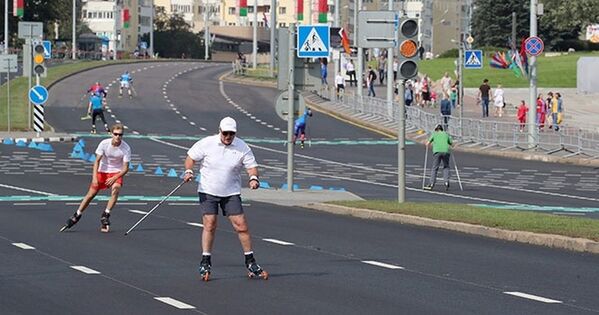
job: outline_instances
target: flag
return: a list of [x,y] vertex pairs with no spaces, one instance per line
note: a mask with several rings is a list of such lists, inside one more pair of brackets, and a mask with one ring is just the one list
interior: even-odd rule
[[130,15],[129,9],[123,9],[122,14],[123,28],[127,29],[128,27],[129,29]]
[[341,28],[339,32],[339,34],[341,37],[341,42],[346,54],[350,55],[351,54],[350,43],[348,36],[344,29],[345,28]]
[[13,16],[22,18],[24,15],[24,0],[13,0]]
[[327,0],[318,0],[318,22],[321,23],[327,23],[328,7]]
[[268,19],[266,14],[267,13],[263,12],[263,19],[264,25],[267,29],[268,28],[270,27],[268,23]]
[[247,16],[248,10],[247,4],[247,0],[240,0],[239,3],[240,8],[239,12],[239,16],[242,17],[243,17]]
[[298,0],[297,3],[297,20],[299,21],[303,21],[304,2],[303,0],[302,0]]

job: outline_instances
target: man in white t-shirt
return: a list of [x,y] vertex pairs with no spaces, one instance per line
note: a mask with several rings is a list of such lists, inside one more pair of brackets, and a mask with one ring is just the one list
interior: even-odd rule
[[101,141],[95,152],[96,159],[93,165],[92,182],[86,195],[81,202],[78,209],[72,217],[68,219],[66,225],[60,230],[62,231],[69,229],[79,221],[84,211],[100,190],[111,188],[111,196],[101,217],[101,232],[109,232],[110,223],[109,219],[111,211],[117,202],[120,190],[123,184],[123,178],[129,169],[129,163],[131,159],[131,150],[129,145],[122,140],[124,129],[123,124],[116,124],[111,127],[112,138]]
[[230,117],[225,117],[220,121],[218,134],[207,137],[195,143],[188,151],[188,155],[185,161],[185,169],[184,181],[188,182],[193,179],[194,174],[193,167],[198,162],[201,179],[198,185],[199,202],[203,217],[202,247],[203,252],[199,270],[203,280],[208,282],[211,271],[211,252],[216,228],[219,205],[223,215],[228,217],[237,233],[245,255],[245,265],[249,271],[248,276],[268,279],[268,273],[259,266],[254,258],[251,243],[251,238],[241,202],[241,172],[245,169],[249,177],[248,186],[252,189],[259,189],[258,165],[250,147],[242,140],[235,137],[237,130],[236,121]]

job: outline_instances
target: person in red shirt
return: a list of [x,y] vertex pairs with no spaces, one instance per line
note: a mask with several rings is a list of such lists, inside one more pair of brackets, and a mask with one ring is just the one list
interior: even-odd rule
[[525,127],[526,121],[526,116],[528,111],[528,107],[526,105],[524,100],[521,100],[521,104],[518,106],[517,113],[517,117],[520,124],[520,132],[523,132]]
[[546,107],[542,94],[539,94],[536,102],[537,120],[537,124],[540,131],[543,131],[544,127],[546,111]]

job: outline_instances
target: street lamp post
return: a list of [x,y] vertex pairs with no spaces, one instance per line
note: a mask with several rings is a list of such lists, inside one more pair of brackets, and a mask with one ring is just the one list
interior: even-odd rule
[[72,58],[73,60],[77,59],[76,54],[77,49],[76,42],[76,0],[73,0],[72,3]]

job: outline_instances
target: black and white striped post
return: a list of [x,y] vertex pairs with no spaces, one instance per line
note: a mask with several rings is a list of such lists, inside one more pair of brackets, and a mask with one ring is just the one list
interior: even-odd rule
[[34,120],[34,129],[37,134],[37,137],[40,137],[40,133],[44,131],[44,106],[40,104],[35,104],[34,107],[34,114],[33,112]]

